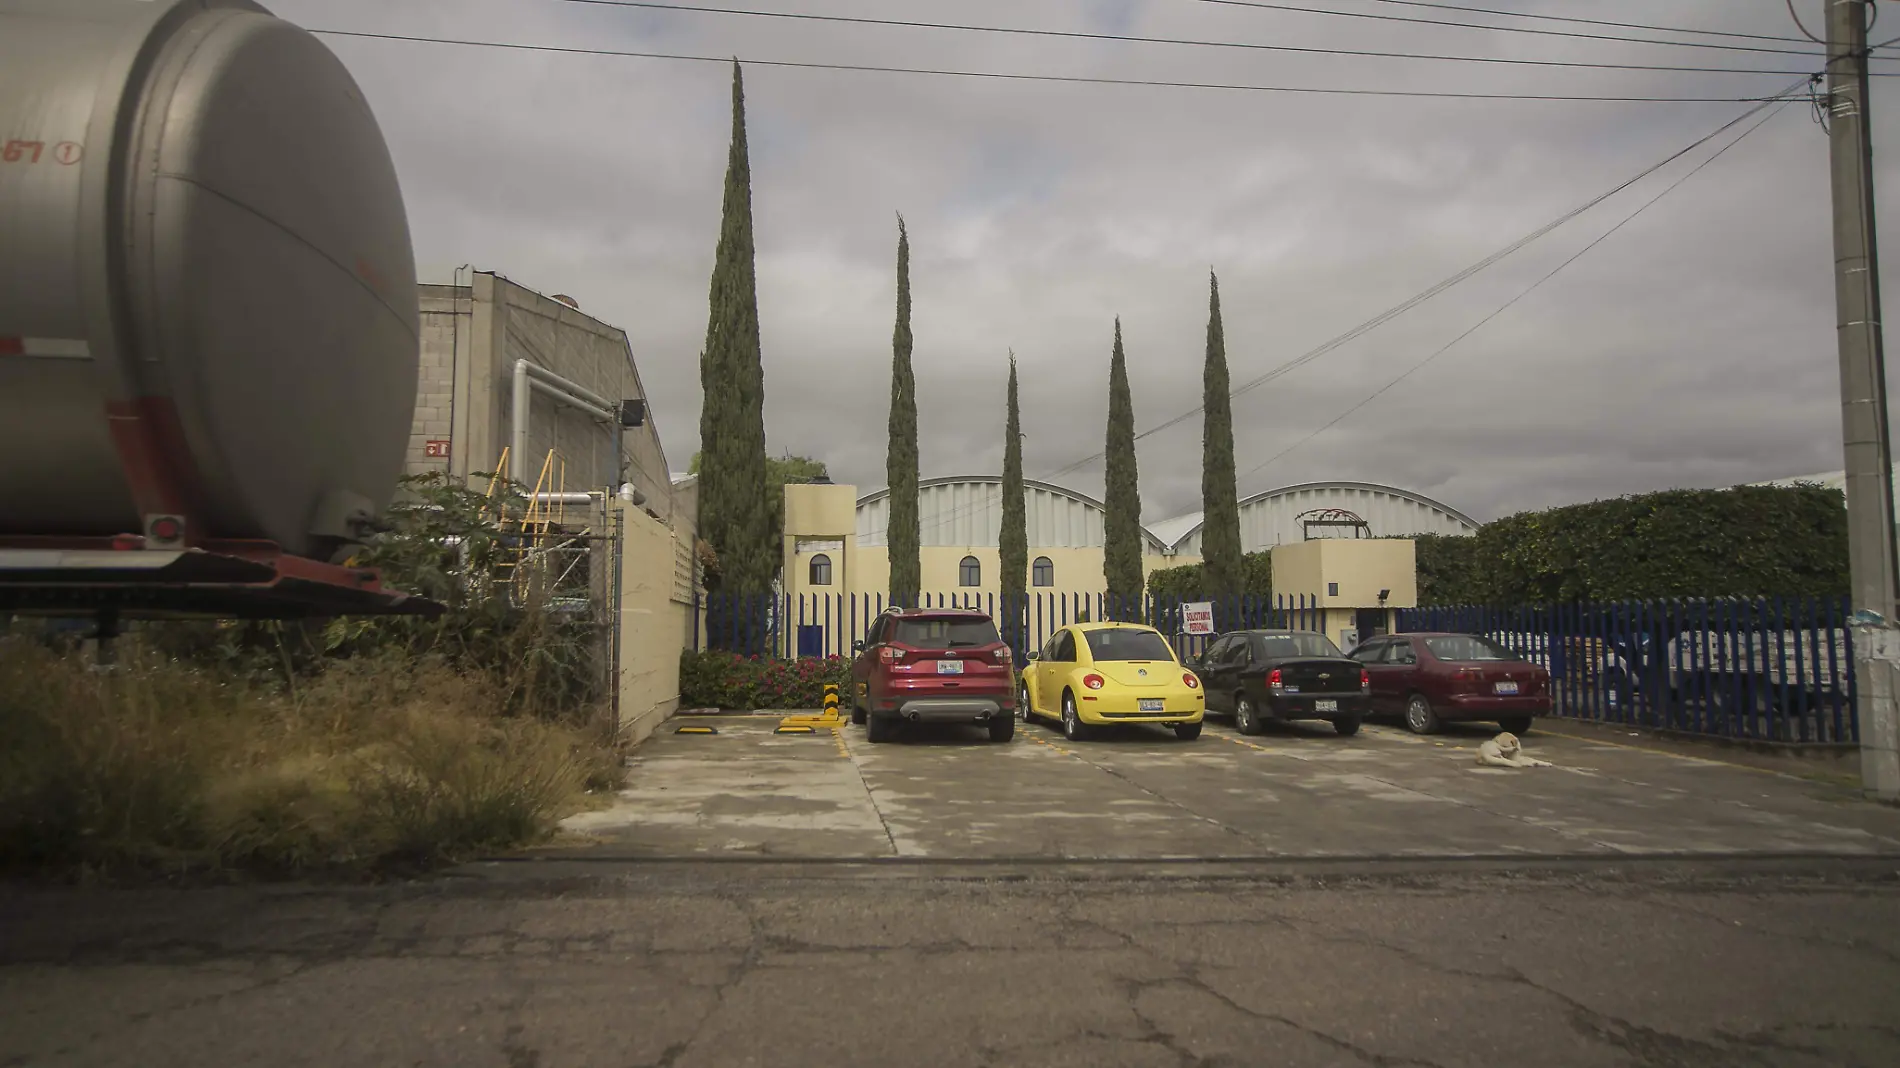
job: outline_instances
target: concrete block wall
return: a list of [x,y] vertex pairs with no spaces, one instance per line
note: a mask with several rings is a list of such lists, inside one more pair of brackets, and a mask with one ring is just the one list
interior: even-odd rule
[[[416,406],[406,458],[406,472],[413,474],[451,471],[451,458],[427,456],[427,443],[432,440],[452,441],[453,390],[455,375],[455,351],[458,339],[467,329],[467,313],[458,311],[456,300],[425,297],[422,303],[419,380]],[[464,318],[458,328],[456,317],[459,313]]]
[[623,504],[619,630],[620,652],[619,704],[621,733],[625,740],[633,744],[645,739],[679,707],[681,651],[690,642],[691,608],[677,597],[676,569],[684,536],[646,514],[643,508]]

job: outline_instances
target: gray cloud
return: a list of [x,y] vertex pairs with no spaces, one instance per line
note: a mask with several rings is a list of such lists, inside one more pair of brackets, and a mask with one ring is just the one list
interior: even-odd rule
[[[771,447],[826,459],[839,481],[882,484],[897,212],[912,227],[923,467],[928,476],[998,469],[1007,350],[1021,360],[1030,476],[1044,476],[1101,448],[1111,323],[1124,319],[1139,423],[1144,429],[1199,404],[1208,268],[1220,271],[1234,380],[1255,377],[1417,292],[1647,166],[1741,111],[1740,105],[1434,101],[1014,83],[749,67],[747,73]],[[1242,481],[1242,493],[1327,477],[1387,482],[1433,495],[1477,516],[1672,486],[1724,485],[1839,466],[1825,140],[1799,103],[1515,308],[1338,426]],[[719,64],[529,53],[330,38],[364,86],[397,155],[422,269],[438,280],[466,261],[544,291],[567,293],[632,336],[672,465],[682,469],[697,445],[697,372],[728,135],[727,72]],[[712,55],[1211,81],[1499,92],[1748,95],[1782,88],[1785,77],[1496,67],[1020,38],[598,8],[539,0],[276,0],[279,13],[311,26]],[[912,17],[1077,30],[1520,57],[1800,69],[1806,60],[1374,23],[1165,0],[983,0],[903,6]],[[1498,307],[1686,169],[1681,163],[1467,284],[1236,402],[1242,471],[1299,441]],[[1145,518],[1198,509],[1199,418],[1141,442]],[[1779,5],[1602,2],[1589,15],[1776,34],[1793,32]],[[892,6],[864,0],[758,5],[892,18]],[[1896,133],[1884,79],[1874,98],[1877,144]],[[1060,480],[1098,493],[1099,463]],[[1521,4],[1561,15],[1575,5]]]

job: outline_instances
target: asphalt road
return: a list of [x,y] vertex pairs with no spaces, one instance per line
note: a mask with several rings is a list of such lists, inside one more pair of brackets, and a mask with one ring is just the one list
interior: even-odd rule
[[1900,1064],[1900,887],[1890,864],[1861,860],[1791,863],[1590,861],[1569,869],[1505,872],[1478,863],[1377,865],[945,865],[932,862],[520,862],[471,868],[453,877],[391,887],[6,892],[0,900],[0,1065],[554,1066],[926,1066],[1465,1065],[1869,1066]]
[[1836,786],[1598,740],[1534,736],[1535,751],[1557,767],[1494,772],[1473,765],[1477,731],[1424,740],[1372,727],[1352,740],[1304,730],[1245,740],[1216,725],[1196,744],[1136,730],[1087,746],[1035,729],[1000,747],[954,730],[871,748],[858,730],[775,737],[768,722],[731,720],[711,736],[663,735],[636,753],[629,788],[552,849],[394,885],[80,889],[0,887],[0,1065],[553,1066],[1307,1066],[1870,1066],[1900,1065],[1900,812],[1865,804]]

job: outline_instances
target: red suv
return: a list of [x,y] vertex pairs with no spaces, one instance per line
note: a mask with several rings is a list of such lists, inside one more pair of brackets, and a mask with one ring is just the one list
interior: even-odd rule
[[869,742],[891,741],[903,722],[974,723],[987,725],[991,741],[1006,742],[1013,738],[1015,692],[1012,653],[989,616],[976,610],[900,609],[887,610],[873,621],[864,641],[854,643],[852,722],[866,725]]

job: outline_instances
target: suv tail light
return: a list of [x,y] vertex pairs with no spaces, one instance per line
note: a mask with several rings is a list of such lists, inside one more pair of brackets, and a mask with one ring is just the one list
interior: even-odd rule
[[1083,683],[1088,689],[1095,690],[1100,690],[1105,686],[1106,680],[1100,675],[1091,673],[1083,678]]
[[881,661],[887,664],[892,664],[901,662],[904,656],[905,650],[886,645],[881,649]]
[[1279,669],[1272,669],[1267,678],[1267,685],[1271,688],[1281,688],[1283,685],[1283,672]]
[[1011,664],[1014,660],[1014,656],[1013,651],[1007,645],[994,650],[994,658],[997,663],[1006,664]]
[[1362,690],[1369,690],[1370,686],[1370,677],[1369,670],[1362,668],[1360,676],[1360,685]]

